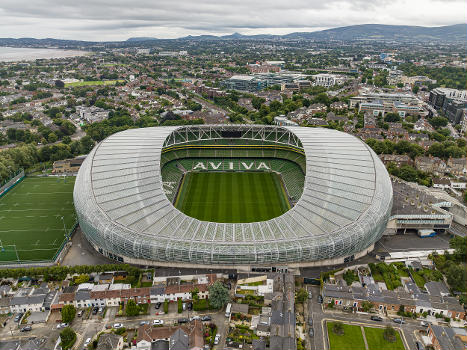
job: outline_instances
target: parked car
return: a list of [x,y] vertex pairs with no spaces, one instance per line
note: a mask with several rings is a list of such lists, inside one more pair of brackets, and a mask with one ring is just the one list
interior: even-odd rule
[[313,325],[313,321],[312,317],[309,317],[308,320],[308,325],[311,326]]
[[193,306],[192,302],[188,302],[187,304],[187,308],[190,312],[193,308]]
[[80,310],[77,314],[78,317],[82,317],[82,316],[84,312],[84,310]]
[[162,304],[163,303],[157,302],[155,305],[155,309],[159,309]]
[[323,303],[323,297],[320,295],[318,295],[318,303]]
[[421,323],[421,326],[425,327],[428,327],[429,325],[429,323],[425,321],[421,321],[420,325]]
[[371,320],[375,321],[382,322],[383,320],[381,317],[377,316],[371,316]]
[[425,350],[425,348],[420,342],[416,341],[416,346],[417,350]]
[[180,324],[187,323],[190,321],[186,318],[181,318],[177,320],[179,321],[177,322]]
[[309,331],[309,336],[312,337],[314,336],[314,332],[313,328],[310,328]]
[[205,315],[206,316],[202,316],[201,319],[203,321],[210,321],[212,320],[211,316]]
[[31,331],[32,329],[32,327],[30,326],[26,326],[20,329],[22,330],[19,331],[24,332]]
[[214,345],[218,345],[220,341],[220,336],[221,338],[220,334],[216,334],[214,341]]
[[162,325],[165,323],[163,322],[165,321],[161,320],[155,319],[157,320],[153,320],[153,325]]
[[14,322],[18,323],[21,319],[23,317],[23,313],[19,313],[15,316],[14,321]]
[[140,324],[140,326],[147,325],[151,324],[150,323],[149,321],[141,321]]
[[117,329],[122,328],[123,328],[123,324],[119,323],[115,323],[113,326],[113,328]]
[[92,314],[95,315],[98,313],[99,308],[98,307],[94,307],[92,310]]
[[91,338],[87,338],[84,343],[83,346],[85,348],[90,344],[92,340]]
[[404,324],[406,323],[403,319],[399,318],[395,318],[394,320],[393,318],[393,322],[400,324]]
[[99,313],[103,313],[104,309],[103,307],[99,307],[98,312]]
[[312,299],[313,296],[311,291],[309,291],[308,294],[308,299]]
[[68,327],[68,323],[61,323],[57,325],[57,329],[65,328]]
[[201,317],[199,316],[194,316],[190,318],[190,321],[199,320],[201,320]]

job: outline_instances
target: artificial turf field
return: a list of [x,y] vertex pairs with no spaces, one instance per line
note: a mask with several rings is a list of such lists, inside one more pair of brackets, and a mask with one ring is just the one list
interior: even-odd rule
[[29,261],[41,261],[53,259],[64,240],[76,221],[73,203],[73,188],[76,177],[46,177],[42,178],[36,177],[27,177],[0,199],[0,262]]
[[227,223],[264,221],[280,215],[290,208],[285,191],[278,175],[271,172],[188,172],[183,179],[176,199],[175,206],[184,213],[200,220],[207,221]]

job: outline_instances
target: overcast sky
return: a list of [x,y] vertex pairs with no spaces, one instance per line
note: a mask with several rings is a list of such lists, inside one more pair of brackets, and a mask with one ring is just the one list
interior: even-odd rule
[[48,37],[69,39],[102,41],[109,40],[125,40],[130,37],[143,36],[162,38],[173,38],[189,35],[211,34],[222,35],[237,32],[244,34],[257,34],[261,33],[282,34],[298,31],[310,31],[350,25],[368,23],[437,26],[463,23],[467,22],[466,0],[285,0],[280,1],[274,0],[0,0],[0,37],[28,37],[43,38]]

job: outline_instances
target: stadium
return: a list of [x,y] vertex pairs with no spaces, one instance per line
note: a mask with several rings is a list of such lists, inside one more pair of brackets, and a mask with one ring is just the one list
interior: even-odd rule
[[74,186],[74,203],[81,229],[94,248],[111,259],[139,265],[236,268],[240,270],[262,267],[289,267],[331,265],[351,261],[369,253],[385,230],[392,206],[392,185],[384,165],[367,145],[352,135],[329,129],[256,125],[198,125],[194,126],[155,127],[122,131],[107,138],[92,150],[81,167]]

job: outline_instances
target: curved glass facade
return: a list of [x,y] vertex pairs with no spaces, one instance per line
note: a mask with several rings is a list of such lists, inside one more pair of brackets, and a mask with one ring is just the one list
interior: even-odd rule
[[[94,148],[81,167],[75,185],[74,196],[75,206],[81,227],[88,240],[97,247],[122,258],[143,259],[160,262],[225,265],[292,263],[308,262],[350,256],[366,249],[380,238],[385,228],[392,206],[392,185],[384,165],[370,148],[354,136],[330,129],[249,125],[202,125],[182,127],[158,127],[128,130],[112,135]],[[163,190],[160,167],[163,149],[190,142],[207,142],[233,136],[249,140],[254,140],[292,147],[305,154],[306,168],[303,194],[294,207],[280,216],[264,222],[226,224],[200,221],[177,210],[167,198]]]

